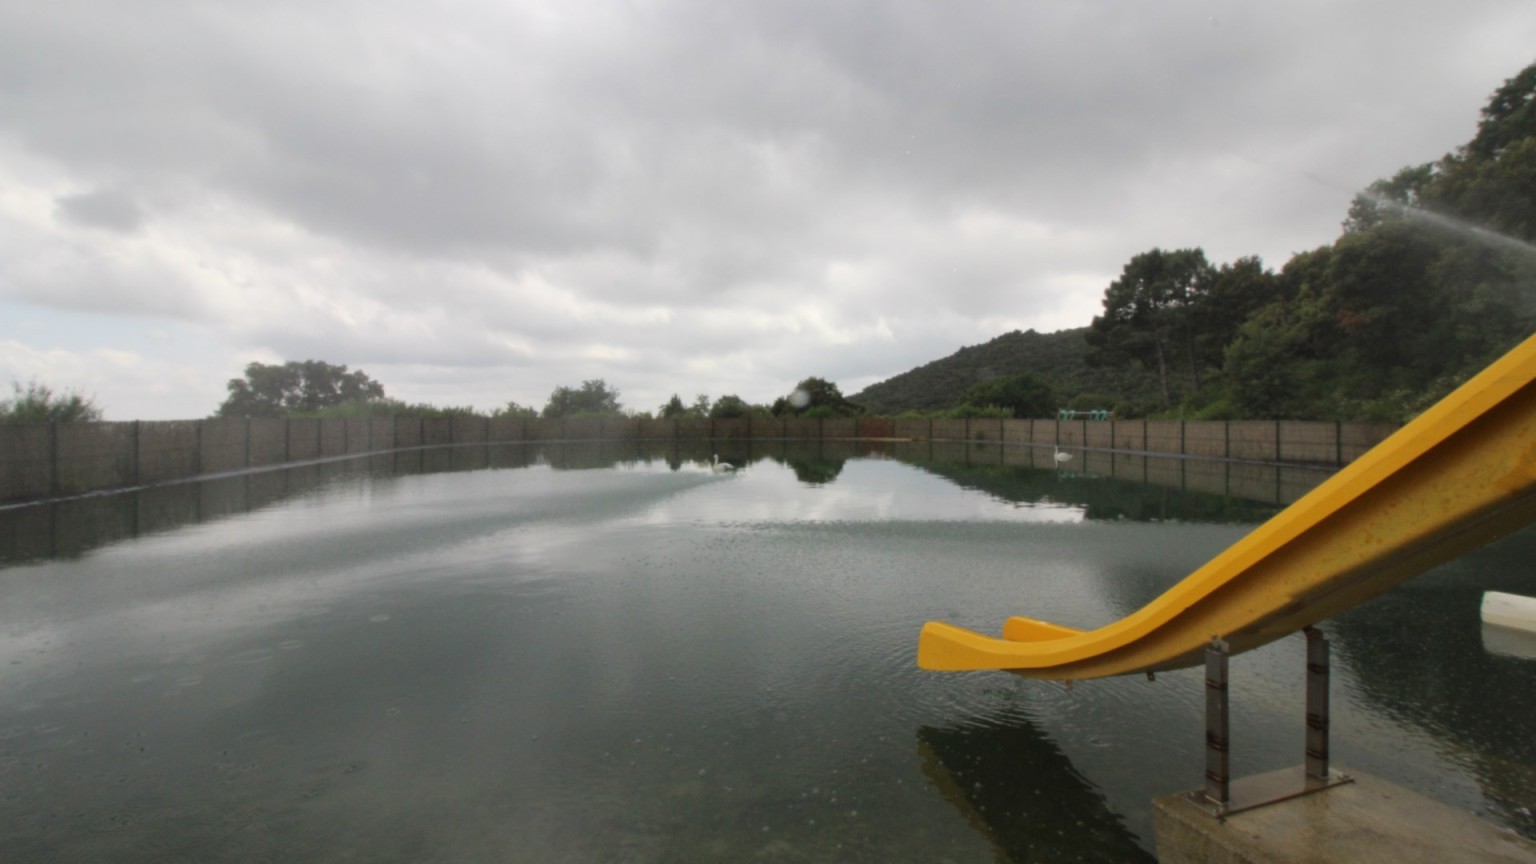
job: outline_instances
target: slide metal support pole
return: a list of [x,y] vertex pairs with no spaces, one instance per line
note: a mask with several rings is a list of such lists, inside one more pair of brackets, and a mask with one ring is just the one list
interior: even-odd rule
[[1229,645],[1218,637],[1214,637],[1206,650],[1206,746],[1205,797],[1219,810],[1224,810],[1230,801],[1230,763],[1228,675]]
[[1329,641],[1313,626],[1305,629],[1307,641],[1306,744],[1305,765],[1309,780],[1329,781],[1329,726],[1330,720],[1329,697],[1330,678]]
[[1212,816],[1221,819],[1254,808],[1317,792],[1352,781],[1349,776],[1330,768],[1328,739],[1329,717],[1329,643],[1317,629],[1310,627],[1304,629],[1307,641],[1306,720],[1306,748],[1304,764],[1232,781],[1230,768],[1228,664],[1231,646],[1219,638],[1213,638],[1206,651],[1206,766],[1204,788],[1187,793],[1187,799]]

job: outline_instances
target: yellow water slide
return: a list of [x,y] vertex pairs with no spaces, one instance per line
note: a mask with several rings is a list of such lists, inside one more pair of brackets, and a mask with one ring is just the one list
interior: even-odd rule
[[1086,631],[1021,617],[1007,619],[1000,639],[941,622],[927,622],[920,633],[917,661],[923,669],[955,671],[1001,669],[1036,678],[1074,680],[1196,665],[1213,636],[1227,641],[1233,653],[1255,648],[1357,605],[1434,566],[1536,522],[1536,337],[1530,338],[1393,435],[1140,610],[1112,624]]

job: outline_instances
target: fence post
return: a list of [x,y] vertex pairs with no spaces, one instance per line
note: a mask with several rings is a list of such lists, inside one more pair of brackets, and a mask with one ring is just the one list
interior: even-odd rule
[[50,465],[50,497],[58,497],[60,492],[59,463],[59,444],[58,421],[50,421],[49,425],[50,431],[49,435]]
[[132,444],[131,477],[128,485],[136,486],[140,484],[141,470],[140,466],[141,428],[141,421],[135,420],[132,424]]
[[1342,445],[1342,420],[1335,420],[1335,443],[1336,465],[1340,466],[1344,465]]
[[245,434],[244,438],[245,460],[245,467],[250,468],[252,461],[252,418],[248,416],[245,419]]
[[1278,464],[1281,460],[1281,421],[1277,419],[1274,423],[1274,461]]

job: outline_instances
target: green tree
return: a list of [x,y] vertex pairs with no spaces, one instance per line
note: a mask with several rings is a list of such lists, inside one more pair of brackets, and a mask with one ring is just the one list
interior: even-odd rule
[[1437,176],[1437,167],[1433,162],[1402,169],[1389,180],[1377,180],[1352,200],[1343,228],[1346,234],[1372,230],[1386,221],[1404,217],[1408,209],[1422,206],[1425,193]]
[[533,418],[539,416],[537,409],[527,406],[523,406],[515,401],[509,401],[506,405],[495,409],[491,412],[491,417],[518,417]]
[[786,414],[817,416],[854,416],[864,413],[862,407],[846,399],[836,384],[820,377],[810,377],[801,381],[789,395],[775,400],[771,412],[776,416]]
[[1172,378],[1183,368],[1194,390],[1202,386],[1202,363],[1196,340],[1198,322],[1196,311],[1201,301],[1201,290],[1209,281],[1211,268],[1200,248],[1165,251],[1157,248],[1138,255],[1125,265],[1121,277],[1108,286],[1103,300],[1104,314],[1094,318],[1086,337],[1092,349],[1088,362],[1103,365],[1118,365],[1133,361],[1157,373],[1164,405],[1174,404]]
[[974,408],[994,407],[1004,409],[1010,417],[1033,417],[1040,418],[1054,416],[1057,409],[1057,400],[1050,387],[1028,374],[998,377],[972,386],[966,394],[965,405]]
[[[1431,190],[1430,204],[1435,211],[1455,216],[1469,225],[1468,231],[1475,235],[1478,228],[1485,228],[1528,243],[1536,240],[1536,137],[1509,143],[1496,159],[1448,157],[1444,164],[1448,166],[1439,182]],[[1497,237],[1481,235],[1481,240],[1499,242]],[[1507,248],[1518,250],[1519,244],[1504,243]]]
[[679,396],[674,393],[671,397],[669,401],[661,406],[658,411],[658,416],[662,419],[671,419],[683,416],[687,413],[687,408],[682,402]]
[[1532,64],[1504,83],[1490,98],[1487,104],[1482,110],[1477,134],[1467,146],[1467,152],[1482,159],[1498,159],[1517,143],[1536,139],[1536,64]]
[[246,367],[244,378],[230,380],[227,385],[229,395],[216,411],[218,417],[280,417],[299,412],[311,413],[349,402],[369,402],[385,398],[384,386],[361,371],[349,372],[346,365],[336,365],[314,360],[273,365],[252,362]]
[[708,416],[712,418],[721,419],[737,418],[748,416],[752,410],[752,406],[736,395],[726,394],[717,399],[710,409]]
[[1256,312],[1242,327],[1225,354],[1223,373],[1230,403],[1238,417],[1277,419],[1320,419],[1331,412],[1321,404],[1331,395],[1333,388],[1326,386],[1331,361],[1325,347],[1336,327],[1322,303],[1308,294],[1294,301],[1277,301]]
[[24,386],[17,382],[12,383],[13,397],[7,400],[0,400],[0,423],[87,422],[102,420],[102,410],[95,405],[93,397],[84,396],[77,392],[57,393],[47,386],[34,379]]
[[1443,320],[1447,298],[1429,279],[1429,270],[1446,244],[1431,228],[1415,222],[1389,221],[1372,230],[1345,235],[1336,242],[1328,266],[1323,299],[1334,309],[1343,337],[1341,347],[1348,355],[1346,362],[1372,369],[1378,378],[1389,377],[1406,386],[1405,374],[1410,370],[1439,365],[1444,331],[1439,325]]
[[1226,349],[1235,338],[1240,327],[1253,313],[1276,300],[1281,294],[1277,275],[1266,269],[1259,257],[1249,256],[1204,272],[1203,282],[1198,292],[1199,304],[1191,310],[1196,364],[1199,368],[1220,369]]
[[618,391],[609,387],[603,379],[585,380],[580,388],[558,387],[553,391],[543,411],[543,417],[552,419],[585,414],[622,414]]

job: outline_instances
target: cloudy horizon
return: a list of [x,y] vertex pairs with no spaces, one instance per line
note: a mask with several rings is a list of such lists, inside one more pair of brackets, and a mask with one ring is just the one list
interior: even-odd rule
[[1268,266],[1335,239],[1353,193],[1405,166],[1434,160],[1472,137],[1480,108],[1497,86],[1536,59],[1536,6],[1527,2],[1242,4],[1233,0],[1047,3],[560,2],[332,3],[57,0],[0,10],[0,376],[92,394],[111,420],[206,417],[247,363],[316,359],[364,370],[402,400],[493,409],[511,400],[541,408],[554,387],[604,378],[630,410],[654,410],[674,393],[770,402],[809,375],[835,380],[846,394],[1014,329],[1050,331],[1087,325],[1126,260],[1145,249],[1201,246],[1214,262],[1259,254]]

